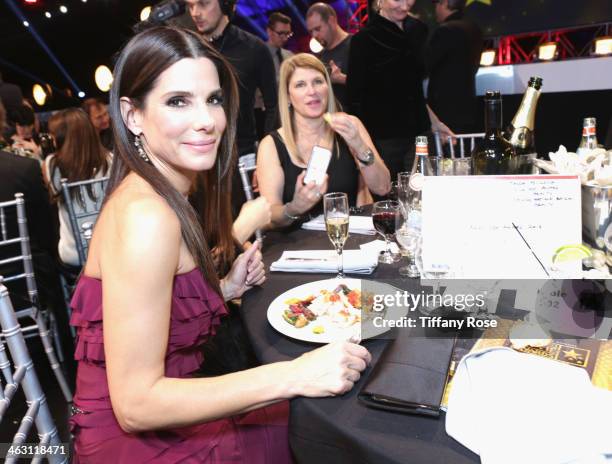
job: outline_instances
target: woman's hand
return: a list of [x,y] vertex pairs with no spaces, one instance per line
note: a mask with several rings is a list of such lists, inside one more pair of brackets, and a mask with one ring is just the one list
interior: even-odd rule
[[329,115],[326,119],[331,128],[343,138],[351,150],[355,153],[365,153],[369,147],[363,139],[359,130],[359,124],[357,118],[342,112],[338,112]]
[[340,395],[350,391],[359,379],[363,371],[371,361],[371,356],[367,349],[360,345],[344,341],[332,343],[307,353],[292,361],[294,387],[296,395],[311,397],[320,397]]
[[221,282],[221,288],[225,301],[241,297],[245,292],[254,286],[261,285],[266,279],[264,266],[260,249],[260,243],[257,241],[236,258],[229,272]]
[[294,215],[300,215],[305,213],[308,211],[321,200],[322,196],[327,192],[328,184],[328,175],[326,174],[321,185],[317,185],[313,181],[305,185],[303,182],[306,172],[304,170],[297,178],[295,186],[295,192],[292,201],[286,205],[289,214]]

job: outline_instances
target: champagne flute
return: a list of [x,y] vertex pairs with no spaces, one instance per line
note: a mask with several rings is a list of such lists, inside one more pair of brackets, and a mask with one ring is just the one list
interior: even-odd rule
[[390,264],[400,260],[400,254],[392,252],[390,248],[390,241],[394,236],[401,218],[400,212],[401,208],[399,201],[387,200],[374,203],[372,217],[374,226],[378,233],[384,237],[386,244],[386,250],[379,255],[378,262]]
[[323,199],[324,211],[324,215],[327,233],[330,240],[334,246],[338,255],[338,273],[336,278],[344,278],[343,267],[343,258],[342,254],[344,245],[349,235],[349,213],[348,198],[346,194],[334,192],[325,194]]

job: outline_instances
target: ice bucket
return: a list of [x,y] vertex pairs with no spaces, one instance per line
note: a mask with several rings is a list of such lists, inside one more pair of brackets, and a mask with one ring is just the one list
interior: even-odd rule
[[612,221],[612,186],[582,185],[582,220],[583,234],[586,240],[600,249],[605,251],[604,233]]

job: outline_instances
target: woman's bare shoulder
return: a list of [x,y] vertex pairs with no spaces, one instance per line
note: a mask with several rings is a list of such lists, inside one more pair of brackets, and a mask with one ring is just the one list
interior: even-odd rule
[[[111,255],[117,256],[121,253],[145,258],[149,253],[157,257],[161,253],[172,261],[174,256],[178,256],[181,243],[181,229],[180,222],[175,212],[163,198],[153,190],[147,182],[137,177],[132,179],[128,176],[109,197],[97,220],[89,251],[86,273],[90,275],[100,274],[100,266],[103,257]],[[163,250],[159,247],[159,243],[164,243]]]

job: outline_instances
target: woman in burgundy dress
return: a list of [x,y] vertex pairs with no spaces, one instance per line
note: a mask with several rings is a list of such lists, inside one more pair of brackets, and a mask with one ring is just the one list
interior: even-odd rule
[[266,279],[257,243],[237,258],[226,277],[218,279],[200,222],[186,198],[200,174],[205,177],[205,227],[214,221],[221,237],[231,237],[231,216],[229,206],[230,165],[234,162],[237,103],[236,81],[226,61],[195,33],[161,26],[144,32],[131,39],[116,62],[110,105],[115,141],[115,156],[105,204],[96,225],[90,246],[88,260],[74,296],[72,322],[78,329],[76,358],[79,362],[72,429],[74,435],[76,462],[124,463],[153,462],[222,462],[281,463],[291,461],[287,436],[287,400],[298,395],[320,397],[341,394],[351,389],[371,357],[364,347],[346,342],[327,345],[289,362],[277,363],[213,378],[192,378],[202,361],[200,347],[212,334],[226,310],[224,301],[235,298]]

